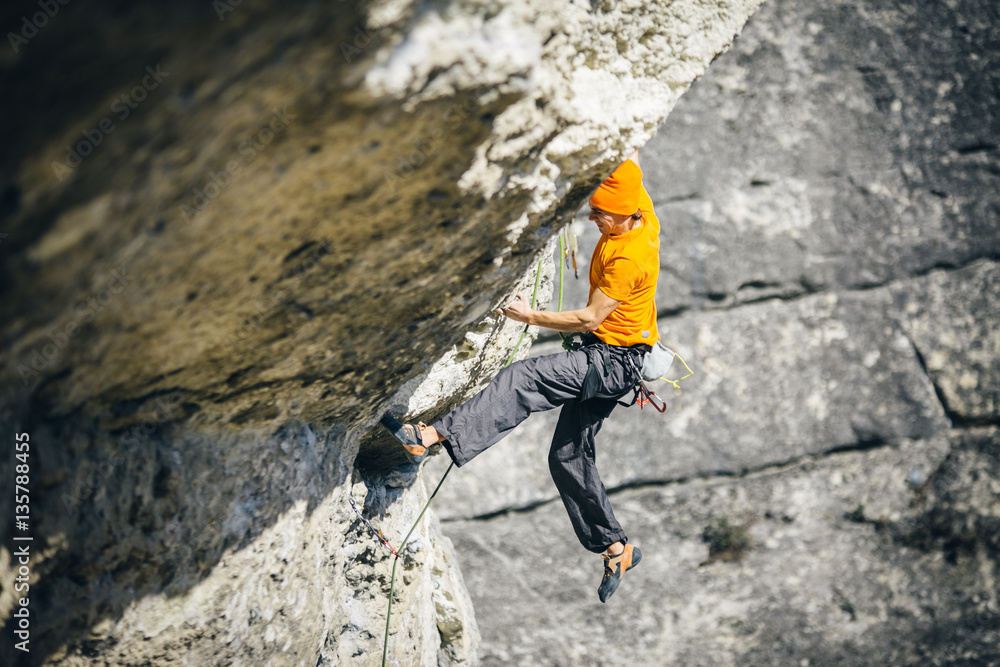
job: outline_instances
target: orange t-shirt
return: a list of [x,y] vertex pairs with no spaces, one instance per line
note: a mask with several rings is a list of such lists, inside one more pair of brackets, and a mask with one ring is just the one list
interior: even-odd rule
[[654,299],[659,271],[659,239],[660,225],[649,196],[643,186],[639,208],[643,215],[640,226],[624,234],[612,236],[603,235],[595,247],[590,266],[590,295],[598,288],[607,296],[622,303],[603,321],[594,334],[606,343],[618,346],[629,346],[641,343],[653,346],[659,339]]

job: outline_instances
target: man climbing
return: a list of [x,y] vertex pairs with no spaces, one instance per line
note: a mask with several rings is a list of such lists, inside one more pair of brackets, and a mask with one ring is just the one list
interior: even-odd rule
[[616,591],[625,572],[640,563],[641,551],[629,542],[614,514],[596,467],[595,436],[621,397],[635,386],[644,357],[659,338],[654,300],[659,268],[659,224],[649,196],[643,186],[637,151],[600,186],[590,200],[590,217],[602,235],[594,250],[589,272],[590,292],[586,308],[560,312],[532,310],[524,294],[499,312],[512,320],[567,333],[583,333],[583,344],[574,350],[516,362],[501,371],[483,391],[433,424],[402,424],[386,414],[382,422],[416,462],[423,458],[429,446],[441,443],[459,468],[500,440],[531,413],[562,407],[548,457],[549,468],[578,538],[586,549],[604,555],[604,574],[598,592],[603,603]]

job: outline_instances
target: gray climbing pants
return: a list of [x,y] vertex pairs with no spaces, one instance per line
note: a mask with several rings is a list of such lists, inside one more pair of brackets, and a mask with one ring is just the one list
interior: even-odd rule
[[500,440],[531,413],[562,407],[548,457],[550,471],[578,538],[586,549],[599,554],[616,541],[625,541],[626,535],[615,518],[603,483],[596,468],[595,436],[621,396],[632,390],[637,378],[625,357],[630,356],[637,369],[648,346],[621,347],[611,346],[592,340],[589,344],[578,350],[523,360],[504,368],[483,391],[432,425],[446,439],[443,445],[459,468]]

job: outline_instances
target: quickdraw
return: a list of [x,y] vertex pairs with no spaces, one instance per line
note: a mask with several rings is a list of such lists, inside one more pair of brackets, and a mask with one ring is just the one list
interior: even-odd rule
[[626,357],[628,362],[636,376],[635,395],[633,399],[633,403],[637,403],[641,410],[645,405],[650,404],[661,414],[666,411],[667,406],[664,400],[649,389],[643,380],[640,372],[633,362],[630,357]]
[[636,388],[637,393],[636,402],[641,409],[647,404],[651,404],[659,413],[665,413],[667,406],[664,400],[653,392],[649,390],[645,383],[640,380]]
[[559,235],[560,247],[560,254],[562,255],[566,268],[572,267],[575,279],[579,279],[577,260],[577,255],[578,249],[576,236],[571,223]]
[[372,535],[379,543],[393,554],[397,559],[400,555],[389,543],[384,537],[380,530],[375,529],[370,522],[366,519],[358,508],[353,497],[349,499],[351,506],[362,522],[367,528]]

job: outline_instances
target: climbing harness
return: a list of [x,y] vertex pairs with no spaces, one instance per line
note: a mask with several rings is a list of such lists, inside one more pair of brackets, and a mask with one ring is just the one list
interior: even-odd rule
[[[662,380],[671,384],[679,390],[679,382],[692,376],[693,372],[681,357],[658,342],[654,346],[645,346],[651,349],[645,354],[641,367],[637,366],[631,355],[626,354],[625,357],[636,378],[632,400],[627,402],[618,399],[618,404],[627,407],[638,404],[640,409],[651,404],[659,413],[664,413],[667,407],[664,399],[648,388],[647,382]],[[597,346],[606,367],[609,362],[608,346],[592,334],[571,334],[562,336],[564,350],[575,351],[593,345]],[[600,384],[600,374],[596,366],[591,365],[584,383],[586,395],[588,384],[596,397],[617,399],[620,397],[600,394],[593,386]],[[662,376],[669,368],[674,358],[681,361],[688,373],[677,380],[671,380]],[[578,340],[573,336],[579,336]]]

